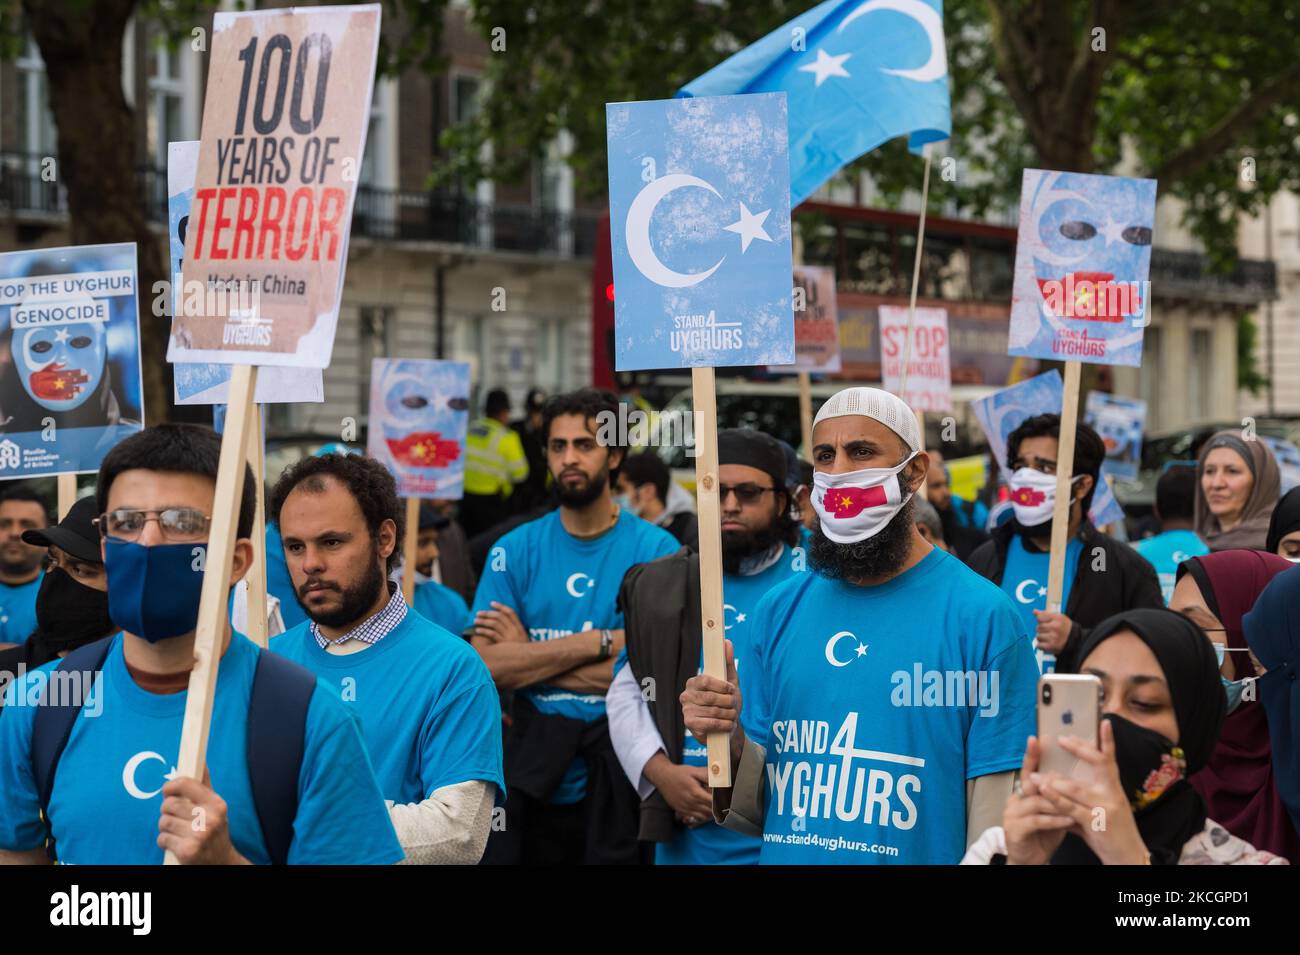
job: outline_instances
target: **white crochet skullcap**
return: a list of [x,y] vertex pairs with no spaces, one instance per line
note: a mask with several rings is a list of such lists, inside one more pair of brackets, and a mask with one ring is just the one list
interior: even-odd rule
[[862,415],[878,421],[896,433],[913,453],[920,449],[921,439],[915,413],[901,398],[884,390],[868,387],[850,387],[835,393],[820,408],[814,420],[814,426],[824,420],[835,417],[854,415]]

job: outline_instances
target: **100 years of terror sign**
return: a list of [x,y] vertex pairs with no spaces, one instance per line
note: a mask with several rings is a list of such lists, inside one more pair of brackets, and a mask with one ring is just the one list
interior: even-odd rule
[[355,191],[365,145],[380,23],[379,5],[216,14],[199,159],[182,269],[183,282],[168,355],[171,361],[327,367],[332,348]]

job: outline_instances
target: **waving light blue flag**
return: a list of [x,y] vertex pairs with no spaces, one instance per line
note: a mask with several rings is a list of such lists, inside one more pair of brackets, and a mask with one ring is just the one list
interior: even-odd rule
[[924,144],[950,138],[951,116],[941,0],[828,0],[792,20],[683,87],[678,96],[700,96],[785,91],[788,97],[791,206],[802,202],[844,165],[895,137],[908,135],[910,148],[918,153]]

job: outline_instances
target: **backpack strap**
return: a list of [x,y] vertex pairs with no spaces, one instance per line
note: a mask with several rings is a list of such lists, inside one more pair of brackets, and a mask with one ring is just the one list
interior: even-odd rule
[[287,865],[298,807],[298,789],[304,750],[308,707],[317,682],[314,674],[284,657],[261,649],[252,684],[246,730],[246,758],[254,807],[272,864]]
[[[48,814],[56,770],[84,701],[79,694],[69,694],[76,699],[59,698],[51,700],[49,693],[53,680],[47,686],[34,716],[31,744],[32,770],[39,798],[42,818],[47,831],[46,850],[52,862],[56,859],[53,833]],[[55,673],[81,672],[82,676],[74,683],[78,687],[92,687],[105,661],[114,636],[109,636],[80,647],[73,651],[58,664]],[[60,677],[60,684],[67,686],[69,681]]]

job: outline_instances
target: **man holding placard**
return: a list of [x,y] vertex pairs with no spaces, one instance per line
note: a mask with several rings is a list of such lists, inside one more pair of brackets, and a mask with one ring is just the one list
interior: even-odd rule
[[[391,864],[403,858],[359,731],[339,701],[307,671],[261,649],[223,622],[217,647],[221,662],[211,715],[219,730],[210,737],[204,781],[178,775],[175,768],[195,651],[200,595],[209,548],[220,441],[210,429],[164,424],[122,441],[103,459],[96,491],[111,618],[124,632],[90,644],[10,685],[0,729],[0,861],[90,864],[157,864],[166,850],[183,863]],[[244,466],[231,579],[236,581],[247,571],[252,554],[253,476]],[[82,692],[54,695],[51,672],[57,665]]]
[[1074,652],[1088,629],[1113,614],[1133,608],[1164,606],[1158,581],[1152,568],[1129,546],[1098,531],[1087,516],[1100,481],[1106,448],[1097,433],[1084,423],[1078,426],[1075,439],[1074,472],[1071,481],[1062,598],[1063,613],[1047,607],[1046,602],[1059,450],[1060,415],[1044,414],[1025,419],[1008,437],[1006,455],[1014,518],[996,529],[989,540],[973,553],[968,562],[971,568],[1001,586],[1018,608],[1030,633],[1035,633],[1041,669],[1074,672]]
[[623,614],[616,604],[620,583],[630,567],[676,552],[678,544],[671,535],[615,505],[611,485],[626,448],[607,439],[599,422],[617,420],[617,399],[610,393],[587,389],[550,398],[544,406],[542,429],[549,467],[561,507],[504,535],[492,549],[474,602],[473,645],[482,655],[499,689],[517,691],[505,748],[509,790],[506,826],[489,840],[485,863],[634,862],[639,858],[636,842],[636,796],[617,763],[606,724],[605,698],[623,642]]
[[501,720],[497,693],[485,665],[463,639],[409,610],[401,592],[388,578],[396,563],[405,519],[393,475],[377,461],[357,455],[328,454],[306,458],[283,474],[271,494],[270,513],[281,529],[286,559],[299,601],[311,620],[274,639],[272,649],[316,673],[358,715],[407,863],[473,864],[479,860],[488,836],[494,803],[505,794],[501,768]]
[[954,558],[928,544],[916,529],[910,501],[929,469],[914,411],[894,395],[874,388],[848,388],[831,397],[819,411],[813,427],[814,505],[820,519],[809,554],[813,573],[796,577],[772,589],[755,610],[749,653],[739,674],[731,661],[727,680],[694,676],[681,697],[686,726],[698,739],[720,731],[730,736],[734,786],[714,791],[723,826],[762,835],[761,864],[953,864],[986,823],[999,819],[1032,727],[1037,673],[1024,626],[1005,596]]

